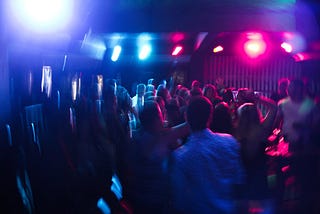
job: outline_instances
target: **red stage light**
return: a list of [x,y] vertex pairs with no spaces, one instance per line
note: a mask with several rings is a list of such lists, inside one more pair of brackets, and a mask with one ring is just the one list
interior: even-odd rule
[[183,48],[183,47],[179,45],[177,46],[173,49],[172,56],[176,56],[180,54],[182,52]]

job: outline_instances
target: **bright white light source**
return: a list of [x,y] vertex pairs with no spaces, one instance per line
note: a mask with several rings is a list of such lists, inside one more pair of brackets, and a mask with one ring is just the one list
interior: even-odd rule
[[71,18],[73,14],[73,0],[11,0],[10,3],[11,14],[15,16],[20,25],[30,30],[37,32],[43,32],[41,33],[52,32],[62,29],[69,23]]
[[138,56],[140,60],[144,60],[144,59],[148,58],[151,53],[152,50],[150,42],[152,38],[151,39],[151,35],[146,33],[143,33],[138,36],[137,45],[139,49],[139,51]]
[[244,46],[245,53],[250,57],[253,58],[255,58],[265,53],[266,49],[266,44],[262,39],[259,39],[255,40],[250,40],[245,43]]
[[43,66],[42,71],[41,89],[41,93],[42,92],[46,93],[48,98],[51,96],[52,86],[52,70],[51,66]]
[[120,55],[122,49],[121,46],[118,45],[114,47],[113,52],[111,58],[111,59],[113,62],[117,61]]
[[146,44],[142,46],[139,52],[139,59],[142,60],[146,59],[150,54],[151,52],[151,46],[148,44]]
[[181,54],[181,52],[183,48],[183,47],[179,45],[175,47],[172,53],[172,56],[177,56],[180,52]]
[[288,43],[284,42],[281,44],[281,46],[286,52],[291,53],[293,48],[291,47],[293,46]]
[[219,45],[220,46],[215,47],[213,50],[214,53],[217,53],[223,51],[223,47]]

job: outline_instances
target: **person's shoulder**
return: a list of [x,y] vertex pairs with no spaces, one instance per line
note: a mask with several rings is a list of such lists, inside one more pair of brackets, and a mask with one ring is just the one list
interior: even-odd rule
[[192,156],[192,152],[191,152],[192,150],[190,149],[188,144],[186,142],[185,144],[181,146],[175,150],[173,151],[172,156],[173,159],[175,164],[181,164],[186,163],[184,162]]
[[236,139],[231,134],[223,133],[214,133],[214,137],[217,139],[227,141],[236,141]]
[[289,104],[291,99],[288,97],[281,99],[278,101],[278,106],[281,106]]
[[235,137],[232,135],[224,133],[214,133],[214,140],[216,143],[217,144],[221,146],[222,147],[227,147],[232,146],[230,147],[235,147],[239,146],[239,144]]

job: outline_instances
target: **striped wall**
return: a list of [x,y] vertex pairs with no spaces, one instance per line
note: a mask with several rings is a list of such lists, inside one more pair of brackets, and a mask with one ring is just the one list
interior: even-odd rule
[[226,86],[237,89],[244,87],[250,88],[263,94],[269,96],[271,92],[277,90],[277,83],[280,78],[287,77],[291,78],[295,77],[297,78],[301,77],[301,65],[296,62],[290,57],[279,57],[271,60],[261,59],[262,60],[256,59],[250,62],[243,59],[238,56],[218,56],[210,56],[205,59],[204,68],[204,83],[214,83],[217,78],[219,77],[223,78]]

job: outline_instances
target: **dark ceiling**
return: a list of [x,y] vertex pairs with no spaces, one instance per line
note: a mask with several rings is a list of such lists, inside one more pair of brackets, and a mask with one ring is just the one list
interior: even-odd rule
[[[302,31],[308,27],[306,23],[313,25],[319,23],[319,2],[315,0],[252,0],[248,1],[240,0],[161,0],[78,0],[74,2],[73,24],[67,30],[75,36],[80,36],[89,29],[96,33],[125,32],[174,32],[178,31],[187,32],[212,32],[235,31],[253,30],[276,31]],[[2,6],[3,12],[6,16],[2,26],[8,25],[12,16],[6,9],[6,5]],[[310,38],[318,35],[309,32],[306,32]],[[10,25],[6,27],[10,32]]]
[[[79,6],[77,16],[81,17],[81,27],[86,28],[90,28],[95,32],[99,33],[112,32],[172,32],[176,31],[193,32],[215,32],[253,30],[276,31],[299,31],[307,27],[304,23],[309,22],[317,23],[319,20],[319,2],[314,0],[253,0],[249,1],[237,0],[225,0],[221,1],[207,0],[165,0],[161,1],[151,0],[111,0],[107,1],[95,0],[82,0],[83,4]],[[310,37],[315,35],[309,35]]]
[[[127,43],[136,39],[137,35],[142,32],[147,32],[152,34],[154,40],[157,44],[159,56],[163,55],[164,59],[169,56],[173,47],[172,34],[182,32],[186,49],[185,53],[190,56],[194,50],[197,38],[201,32],[208,32],[212,41],[214,36],[222,32],[238,32],[252,30],[272,32],[282,32],[286,31],[293,32],[299,31],[307,41],[319,41],[319,2],[315,0],[252,0],[248,1],[238,0],[223,0],[219,1],[211,0],[98,0],[77,0],[75,3],[74,21],[72,26],[65,30],[68,36],[64,33],[51,36],[45,39],[33,36],[26,39],[26,35],[16,29],[11,29],[8,25],[5,31],[7,41],[11,41],[15,42],[15,37],[19,38],[19,48],[22,52],[31,47],[37,52],[54,51],[58,51],[58,55],[63,55],[71,52],[78,54],[85,36],[91,35],[94,38],[100,38],[107,46],[114,32],[119,33],[126,38]],[[10,14],[7,14],[7,18],[10,18]],[[3,25],[6,26],[6,18]],[[206,44],[211,44],[208,40]]]

